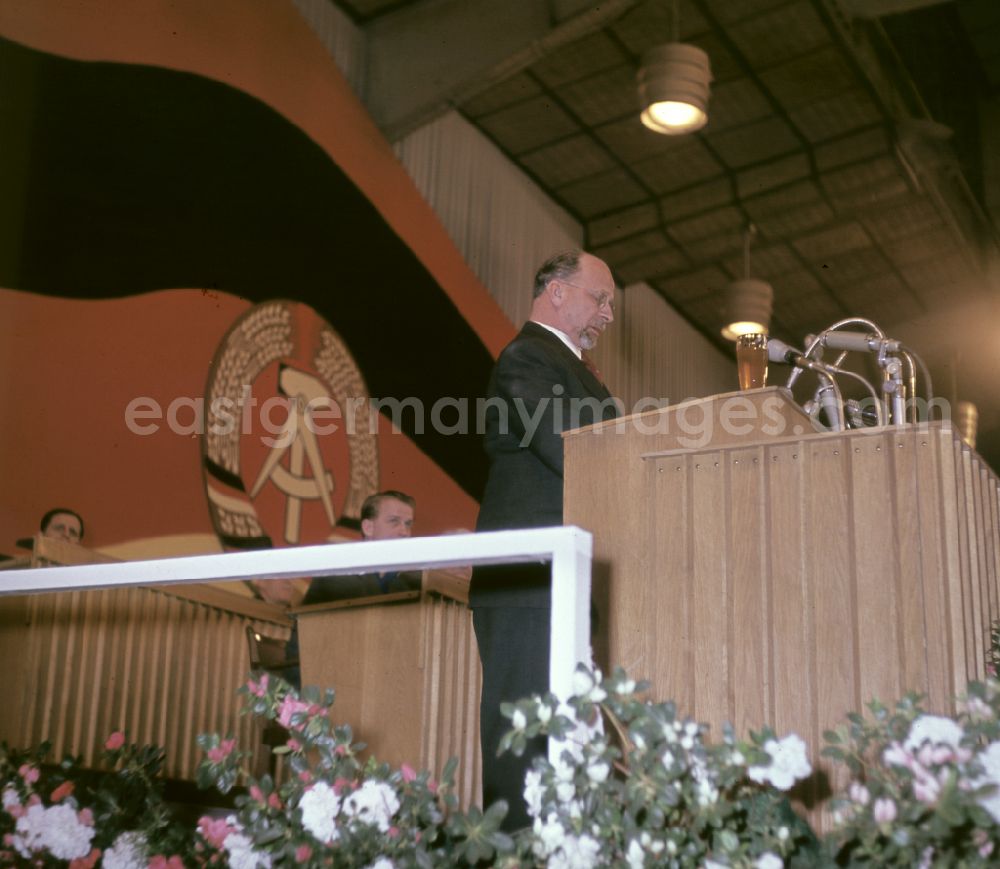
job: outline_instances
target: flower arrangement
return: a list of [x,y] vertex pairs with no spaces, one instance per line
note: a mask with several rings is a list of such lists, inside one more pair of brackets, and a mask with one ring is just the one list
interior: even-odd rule
[[619,670],[608,679],[581,667],[569,700],[534,696],[503,707],[512,724],[502,747],[518,753],[539,734],[558,742],[551,759],[537,758],[526,778],[524,794],[533,826],[510,836],[500,830],[506,806],[460,810],[453,789],[454,761],[437,780],[404,764],[398,771],[370,757],[365,761],[349,727],[330,724],[333,692],[308,688],[301,695],[276,677],[251,678],[243,689],[247,711],[286,727],[283,781],[250,778],[234,739],[216,734],[198,736],[205,757],[198,771],[199,784],[228,792],[242,781],[233,812],[203,816],[192,831],[171,818],[156,784],[163,751],[129,744],[122,733],[112,734],[105,747],[111,773],[84,773],[71,758],[53,768],[41,765],[47,746],[33,752],[0,751],[1,833],[0,865],[178,869],[190,866],[228,866],[251,869],[301,865],[392,869],[464,866],[541,867],[555,869],[689,867],[978,866],[996,865],[1000,850],[1000,682],[972,683],[953,718],[925,713],[912,695],[890,709],[877,702],[827,735],[826,757],[848,769],[852,780],[831,802],[836,827],[821,839],[792,811],[788,791],[812,773],[804,742],[793,734],[780,738],[768,728],[741,740],[728,728],[717,743],[707,741],[707,727],[680,715],[673,704],[649,702],[640,685]]
[[915,695],[908,695],[891,710],[878,702],[870,703],[871,720],[852,713],[847,724],[827,733],[825,755],[847,765],[853,779],[846,791],[831,802],[837,826],[827,841],[831,854],[843,865],[944,866],[995,866],[1000,858],[1000,683],[992,681],[970,684],[966,695],[959,699],[956,718],[924,714]]
[[525,797],[534,825],[526,837],[538,865],[579,869],[601,866],[641,867],[646,866],[756,866],[765,869],[782,865],[789,856],[815,850],[818,844],[808,827],[792,811],[785,792],[811,773],[804,742],[793,734],[779,741],[769,729],[740,742],[728,728],[719,744],[706,743],[707,727],[680,717],[672,703],[654,704],[640,696],[646,687],[629,679],[622,670],[601,684],[598,675],[581,668],[576,673],[573,698],[558,707],[553,697],[526,699],[505,709],[513,724],[502,745],[517,751],[532,737],[543,733],[562,741],[556,761],[536,760],[526,779]]
[[54,768],[43,765],[50,748],[47,743],[28,751],[11,750],[5,743],[0,748],[0,791],[2,795],[0,865],[50,866],[67,865],[73,869],[88,869],[98,864],[111,869],[137,866],[176,869],[186,865],[190,835],[175,824],[164,802],[158,776],[165,756],[161,748],[128,744],[122,731],[111,734],[104,745],[104,757],[112,771],[103,773],[81,770],[78,759],[67,757]]

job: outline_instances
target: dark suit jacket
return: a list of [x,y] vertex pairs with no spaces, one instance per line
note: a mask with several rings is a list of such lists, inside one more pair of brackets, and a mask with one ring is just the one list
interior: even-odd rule
[[417,572],[393,572],[380,577],[375,574],[369,574],[313,578],[301,605],[309,605],[317,603],[380,595],[381,594],[417,590],[421,589],[421,574]]
[[[563,519],[563,431],[618,416],[618,408],[607,389],[558,337],[530,320],[501,354],[490,378],[485,425],[485,448],[490,460],[490,469],[477,524],[478,531],[562,525]],[[548,570],[520,571],[509,568],[475,569],[470,588],[471,606],[547,606],[549,602]]]

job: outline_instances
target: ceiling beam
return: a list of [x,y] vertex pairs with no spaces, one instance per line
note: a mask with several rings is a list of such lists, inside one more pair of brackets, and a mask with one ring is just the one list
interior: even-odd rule
[[427,0],[379,17],[366,27],[368,68],[365,105],[389,140],[396,139],[494,83],[517,72],[563,44],[582,37],[613,20],[635,5],[638,0],[553,0],[543,3],[533,0]]
[[955,2],[955,0],[840,0],[846,13],[853,18],[873,19],[895,14],[903,13],[947,2]]

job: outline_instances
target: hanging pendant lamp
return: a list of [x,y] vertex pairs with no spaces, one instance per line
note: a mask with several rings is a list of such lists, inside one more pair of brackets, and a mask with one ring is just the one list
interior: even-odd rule
[[729,340],[735,340],[740,335],[757,333],[768,334],[773,304],[773,290],[770,284],[764,281],[750,277],[750,245],[752,237],[756,234],[756,227],[752,223],[746,227],[744,234],[744,277],[729,284],[726,290],[726,324],[721,331],[723,336]]
[[672,9],[671,42],[653,47],[644,53],[638,76],[638,86],[641,108],[641,121],[647,128],[661,134],[677,135],[697,131],[706,124],[711,75],[710,64],[707,53],[697,46],[680,43],[678,39],[679,23],[677,0],[674,0]]

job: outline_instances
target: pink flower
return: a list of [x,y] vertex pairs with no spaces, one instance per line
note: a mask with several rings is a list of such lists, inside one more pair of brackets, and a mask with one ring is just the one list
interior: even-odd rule
[[334,792],[339,795],[346,790],[353,790],[353,782],[343,777],[339,777],[334,780],[333,786]]
[[890,824],[897,818],[897,811],[896,806],[893,800],[888,798],[879,798],[875,800],[873,808],[873,817],[876,823],[881,824]]
[[264,697],[267,691],[269,679],[268,674],[264,673],[258,683],[252,679],[248,680],[247,687],[250,693],[258,697]]
[[289,738],[286,743],[290,750],[297,752],[302,750],[302,745],[297,739],[293,738]]
[[927,804],[931,804],[935,803],[940,791],[940,785],[932,776],[922,776],[915,779],[913,787],[915,797],[921,802]]
[[232,752],[235,746],[235,739],[228,739],[221,742],[219,746],[213,748],[208,750],[207,755],[211,762],[217,764],[223,762]]
[[302,770],[298,775],[299,780],[305,784],[309,784],[313,779],[311,773],[307,770]]
[[867,788],[862,784],[858,782],[853,782],[849,789],[849,795],[852,801],[862,806],[867,805],[870,799],[870,794]]
[[386,834],[391,838],[397,838],[400,834],[400,829],[395,826],[390,826]]
[[312,850],[308,844],[302,844],[295,850],[295,859],[297,863],[305,863],[312,857]]
[[57,803],[74,792],[74,783],[70,781],[65,781],[53,790],[50,799],[52,803]]
[[994,849],[994,845],[986,831],[982,829],[977,829],[973,834],[973,843],[977,848],[979,856],[984,859],[990,856]]
[[427,787],[430,792],[436,794],[438,789],[438,783],[433,778],[428,780]]
[[401,767],[402,778],[406,782],[413,782],[416,778],[416,772],[412,767],[405,763]]
[[277,810],[282,810],[283,805],[280,799],[277,794],[272,793],[267,797],[267,802],[270,807]]
[[40,774],[39,769],[36,767],[28,764],[24,764],[19,768],[18,773],[27,784],[33,784],[38,781]]
[[252,799],[257,802],[264,802],[265,800],[264,795],[260,788],[256,785],[251,785],[249,789],[249,793]]
[[148,869],[185,869],[183,862],[179,856],[175,855],[167,858],[163,855],[156,855],[150,859]]
[[221,849],[226,838],[232,831],[228,823],[223,819],[216,819],[208,816],[204,816],[198,820],[198,828],[203,838],[215,848]]
[[79,822],[85,826],[94,826],[94,817],[91,809],[85,807],[78,812],[77,815]]
[[26,814],[27,810],[24,806],[18,804],[14,805],[8,806],[6,810],[11,817],[15,819],[19,819]]
[[298,713],[309,713],[311,708],[309,704],[291,698],[287,696],[282,700],[278,710],[278,721],[281,726],[289,729],[292,725],[292,716]]
[[109,736],[105,743],[105,749],[109,751],[117,751],[125,744],[125,734],[121,731],[115,731],[109,735]]
[[94,848],[86,857],[73,859],[69,864],[69,869],[93,869],[101,853],[100,849]]

